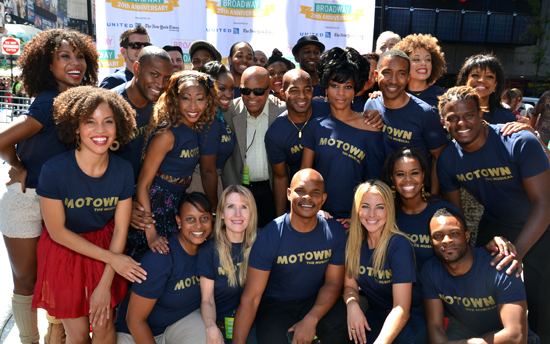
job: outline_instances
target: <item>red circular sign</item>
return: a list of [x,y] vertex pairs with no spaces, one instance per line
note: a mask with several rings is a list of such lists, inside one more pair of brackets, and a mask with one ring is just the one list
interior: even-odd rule
[[20,45],[19,40],[12,38],[7,38],[3,40],[2,46],[2,50],[4,54],[12,55],[18,53],[20,49]]

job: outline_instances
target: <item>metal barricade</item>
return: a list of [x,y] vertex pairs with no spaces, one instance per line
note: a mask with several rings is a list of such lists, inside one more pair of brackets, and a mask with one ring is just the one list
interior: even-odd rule
[[0,123],[9,123],[13,121],[13,119],[22,114],[24,114],[29,107],[31,103],[31,98],[27,97],[18,97],[14,96],[8,91],[0,91]]

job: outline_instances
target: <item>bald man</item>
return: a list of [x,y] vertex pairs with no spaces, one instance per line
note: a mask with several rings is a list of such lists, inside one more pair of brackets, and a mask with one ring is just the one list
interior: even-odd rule
[[327,220],[317,215],[327,197],[322,176],[314,169],[302,169],[295,174],[287,191],[287,197],[291,205],[290,212],[279,217],[269,223],[258,235],[250,254],[247,272],[247,281],[235,319],[233,338],[233,343],[244,344],[255,318],[257,341],[262,344],[299,343],[311,343],[316,337],[323,343],[335,344],[348,342],[346,326],[346,310],[340,297],[344,275],[344,256],[346,237],[342,226],[334,220]]
[[224,115],[226,121],[235,133],[237,140],[233,153],[224,166],[222,181],[225,186],[237,184],[241,184],[249,188],[254,196],[258,205],[258,224],[261,228],[275,217],[275,209],[271,184],[271,173],[264,140],[268,128],[273,122],[286,108],[284,102],[269,94],[269,74],[266,68],[255,66],[251,66],[242,73],[240,87],[241,97],[234,99],[231,107]]
[[309,121],[312,116],[312,110],[311,103],[313,95],[312,79],[306,71],[299,69],[292,69],[283,75],[283,85],[280,98],[286,101],[287,110],[278,117],[268,129],[265,139],[265,144],[269,161],[273,172],[273,190],[276,215],[281,215],[287,211],[286,191],[289,185],[289,177],[299,170],[302,157],[302,138],[304,133],[308,128]]

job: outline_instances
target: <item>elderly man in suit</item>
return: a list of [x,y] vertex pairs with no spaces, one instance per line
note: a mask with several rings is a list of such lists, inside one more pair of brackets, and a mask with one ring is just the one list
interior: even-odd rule
[[241,184],[250,188],[258,206],[258,225],[262,227],[275,217],[273,194],[271,188],[271,172],[265,147],[264,138],[268,128],[279,114],[287,108],[284,103],[269,93],[269,73],[265,68],[257,66],[251,66],[242,73],[240,88],[242,96],[233,100],[233,104],[228,111],[224,113],[224,117],[236,134],[237,142],[233,154],[228,160],[224,168],[222,177],[224,185]]

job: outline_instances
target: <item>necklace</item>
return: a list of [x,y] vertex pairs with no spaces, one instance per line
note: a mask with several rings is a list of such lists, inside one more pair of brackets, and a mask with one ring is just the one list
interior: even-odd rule
[[293,126],[297,129],[298,133],[298,138],[301,139],[302,137],[302,130],[305,128],[309,121],[311,117],[311,114],[306,121],[302,126],[301,128],[299,127],[291,120],[289,115],[287,115],[287,118]]

